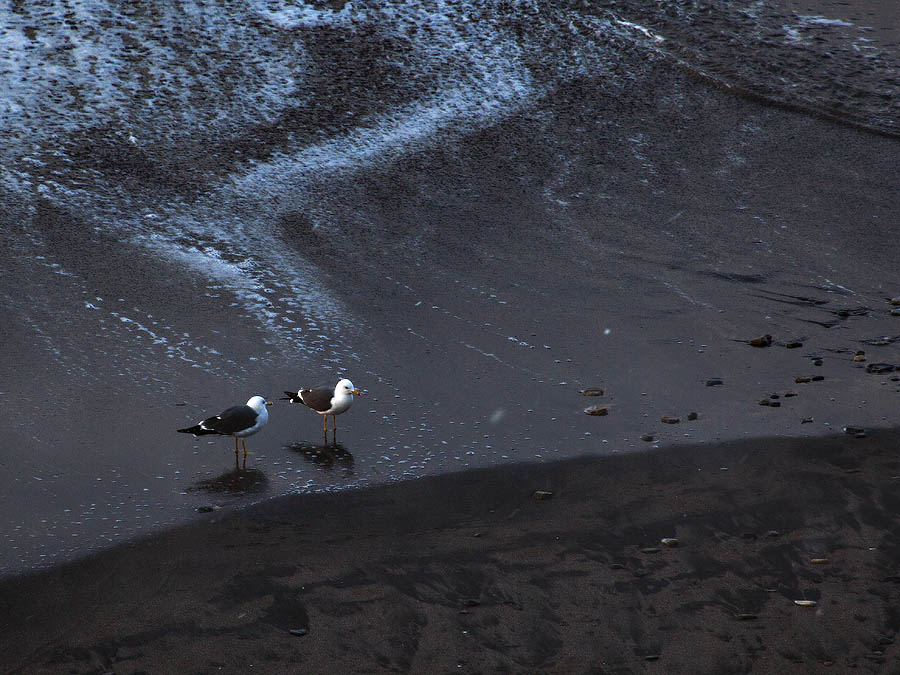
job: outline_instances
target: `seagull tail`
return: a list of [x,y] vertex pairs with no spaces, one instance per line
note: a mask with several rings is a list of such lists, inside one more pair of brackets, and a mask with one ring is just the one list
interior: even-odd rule
[[302,401],[297,392],[285,391],[286,397],[282,397],[278,400],[286,400],[292,403],[301,403]]
[[189,433],[198,436],[218,433],[214,431],[206,428],[205,428],[200,424],[190,427],[181,429],[177,429],[177,432],[184,433]]

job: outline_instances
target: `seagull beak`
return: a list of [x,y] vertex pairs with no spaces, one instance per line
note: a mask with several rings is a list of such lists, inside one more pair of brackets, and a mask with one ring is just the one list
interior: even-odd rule
[[272,406],[274,402],[266,400],[266,406]]
[[356,395],[362,395],[360,391],[356,389],[353,389],[351,393],[352,393]]

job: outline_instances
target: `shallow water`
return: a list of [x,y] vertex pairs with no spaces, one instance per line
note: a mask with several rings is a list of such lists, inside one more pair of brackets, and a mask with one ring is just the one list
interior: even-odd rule
[[[197,509],[247,503],[291,491],[334,490],[473,467],[758,435],[831,433],[848,424],[883,426],[896,421],[899,373],[865,373],[868,362],[900,364],[900,322],[886,300],[900,294],[896,272],[898,42],[891,16],[862,4],[854,10],[822,0],[809,9],[790,3],[462,3],[233,3],[175,8],[84,1],[11,8],[2,21],[0,124],[10,132],[2,148],[0,286],[6,316],[0,399],[7,429],[0,489],[6,550],[0,561],[4,573],[25,571],[192,518]],[[366,392],[339,421],[337,448],[323,442],[319,417],[279,401],[264,432],[251,438],[247,468],[233,466],[230,439],[193,439],[173,431],[257,394],[276,399],[284,389],[336,381],[344,375]],[[760,398],[791,392],[778,409],[757,405]],[[774,346],[755,350],[745,341],[769,332]],[[610,407],[606,418],[581,413],[593,403]],[[580,388],[604,387],[600,399],[581,397]],[[825,381],[797,384],[794,377],[819,374]],[[678,425],[661,424],[663,414],[681,417]],[[867,363],[849,358],[863,348]]]

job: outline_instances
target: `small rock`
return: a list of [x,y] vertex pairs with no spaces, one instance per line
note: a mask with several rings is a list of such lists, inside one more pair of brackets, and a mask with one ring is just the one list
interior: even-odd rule
[[773,529],[766,532],[766,536],[774,538],[780,536],[780,532],[776,530]]
[[825,379],[824,376],[820,375],[816,375],[811,378],[811,381],[815,382],[818,381],[822,381]]
[[641,436],[641,440],[647,442],[654,442],[655,438],[653,434],[645,434]]
[[661,418],[661,422],[668,424],[675,424],[680,423],[680,418],[676,417],[666,416],[662,416]]
[[784,395],[785,398],[788,398],[797,396],[798,395],[794,392],[786,392]]
[[608,408],[604,406],[592,406],[584,409],[584,413],[595,416],[604,416],[608,415]]
[[767,347],[771,345],[773,339],[771,335],[767,334],[763,336],[751,339],[749,341],[750,346],[757,347]]
[[660,655],[658,654],[654,654],[650,655],[646,655],[645,657],[645,661],[656,661],[660,659]]
[[803,346],[803,343],[798,341],[793,341],[786,344],[786,348],[790,349],[799,348]]
[[656,547],[646,547],[641,549],[641,552],[647,554],[654,554],[660,552],[660,548]]
[[308,629],[304,628],[297,628],[295,629],[290,629],[289,632],[291,635],[298,636],[304,636],[308,633]]
[[829,560],[826,558],[812,558],[810,561],[811,564],[828,564]]
[[542,490],[536,490],[533,494],[534,499],[539,500],[547,500],[552,498],[554,492]]
[[673,548],[679,546],[679,541],[675,538],[667,537],[661,539],[661,544],[664,546]]
[[794,604],[800,606],[809,607],[816,606],[817,602],[813,600],[794,600]]
[[686,418],[690,421],[694,421],[698,419],[698,413],[694,412],[689,412]]
[[816,366],[822,366],[823,364],[823,360],[821,359],[817,359],[813,360],[813,365]]
[[769,395],[769,398],[773,400],[776,400],[780,398],[780,395],[774,393]]
[[856,352],[852,358],[853,362],[862,362],[866,361],[865,352],[861,350]]
[[890,313],[891,313],[892,316],[900,316],[900,307],[896,308],[893,308]]
[[866,432],[863,428],[855,426],[848,425],[843,427],[844,433],[851,435],[855,435]]
[[463,601],[463,606],[468,608],[480,606],[480,601],[476,599],[467,599]]
[[805,424],[812,423],[814,422],[814,418],[810,417],[808,418],[804,418],[801,420],[801,424]]
[[210,506],[199,506],[201,507],[197,507],[196,511],[199,513],[207,513],[215,511],[214,507]]
[[890,300],[890,304],[893,306],[900,306],[900,297],[895,297]]
[[613,563],[609,565],[609,568],[613,570],[620,570],[625,569],[624,565],[620,563]]
[[741,613],[736,615],[736,619],[743,621],[748,621],[755,620],[758,618],[756,614],[748,613]]
[[807,383],[811,381],[811,377],[802,376],[804,377],[799,377],[795,378],[795,383]]
[[711,378],[706,381],[706,386],[720,386],[724,384],[724,380],[721,378]]
[[591,397],[602,396],[604,393],[604,389],[600,388],[587,388],[580,391],[582,395]]

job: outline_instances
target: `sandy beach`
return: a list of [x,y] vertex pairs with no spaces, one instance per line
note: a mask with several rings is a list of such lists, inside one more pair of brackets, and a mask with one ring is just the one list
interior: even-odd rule
[[819,440],[760,439],[623,456],[470,471],[343,493],[288,497],[224,516],[212,512],[204,521],[48,571],[0,584],[2,652],[9,673],[233,673],[266,672],[367,673],[387,672],[732,673],[894,672],[900,665],[896,645],[900,514],[896,493],[900,472],[895,429],[857,438],[847,434]]

